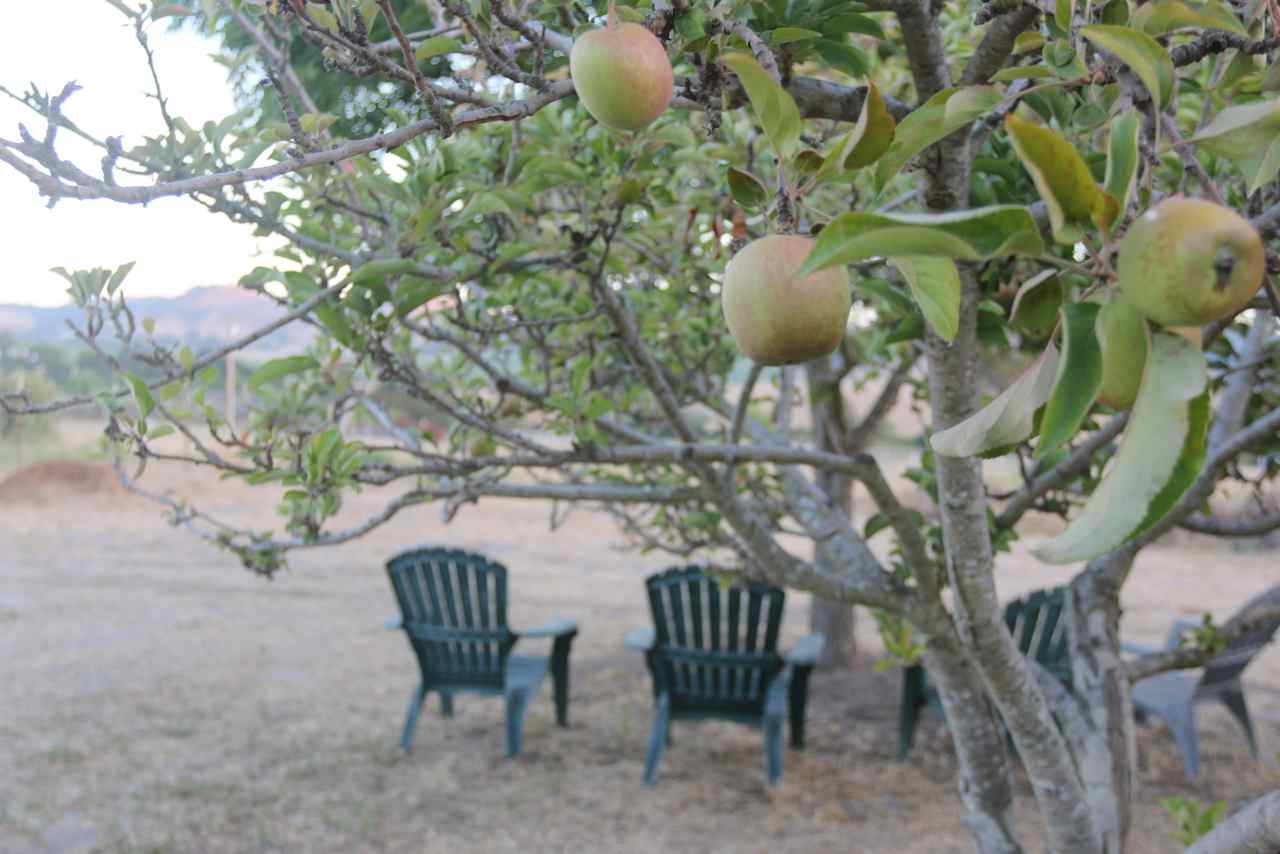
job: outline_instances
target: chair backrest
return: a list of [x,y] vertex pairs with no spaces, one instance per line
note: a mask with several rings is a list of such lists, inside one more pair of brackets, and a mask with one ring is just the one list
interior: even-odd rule
[[1071,685],[1071,668],[1066,621],[1060,619],[1065,606],[1066,587],[1056,587],[1034,592],[1010,601],[1004,609],[1005,623],[1022,653],[1031,657],[1066,684]]
[[[1200,680],[1200,689],[1211,691],[1221,686],[1233,685],[1259,652],[1271,642],[1280,624],[1280,618],[1264,620],[1229,646],[1207,664]],[[1238,615],[1246,615],[1260,605],[1275,605],[1280,595],[1280,587],[1275,587],[1253,598],[1240,609]]]
[[507,569],[478,554],[443,548],[420,548],[401,553],[387,562],[387,570],[398,601],[407,635],[421,666],[424,677],[430,684],[485,687],[502,687],[506,659],[516,639],[507,626]]
[[647,578],[646,585],[655,628],[654,673],[659,689],[667,691],[673,708],[725,713],[757,714],[762,709],[767,686],[784,665],[776,650],[785,597],[781,588],[760,584],[722,586],[703,566],[677,567]]

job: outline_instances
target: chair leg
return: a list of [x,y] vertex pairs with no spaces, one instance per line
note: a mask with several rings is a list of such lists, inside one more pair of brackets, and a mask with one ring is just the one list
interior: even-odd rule
[[656,785],[658,767],[670,735],[669,706],[669,697],[664,694],[658,697],[655,703],[654,715],[645,763],[644,780],[646,785]]
[[811,667],[796,667],[793,672],[789,689],[789,718],[791,737],[791,748],[797,750],[805,749],[805,719],[808,689],[808,683],[811,672]]
[[440,696],[442,715],[447,718],[452,718],[454,714],[453,697],[452,692],[446,691],[440,691]]
[[557,724],[562,727],[568,727],[567,711],[569,700],[569,661],[570,647],[574,634],[557,636],[554,642],[551,663],[551,669],[553,680],[553,690]]
[[924,669],[918,665],[913,665],[904,670],[899,725],[899,748],[897,757],[899,761],[906,761],[911,751],[915,732],[922,708],[926,705],[923,688]]
[[405,724],[402,732],[401,745],[405,753],[410,753],[412,741],[418,718],[420,714],[427,690],[425,683],[421,682],[415,688],[412,695]]
[[1244,729],[1253,756],[1257,757],[1258,751],[1255,736],[1243,691],[1232,691],[1219,695],[1219,698]]
[[1192,703],[1188,702],[1185,708],[1167,715],[1162,716],[1171,731],[1183,760],[1187,780],[1194,780],[1199,772],[1198,740]]
[[782,772],[782,720],[780,716],[772,716],[765,719],[763,727],[764,733],[765,768],[766,781],[770,785],[776,784],[781,776]]
[[525,715],[527,710],[528,698],[528,692],[524,690],[511,690],[506,695],[506,719],[507,757],[512,760],[519,755],[522,745],[522,735]]

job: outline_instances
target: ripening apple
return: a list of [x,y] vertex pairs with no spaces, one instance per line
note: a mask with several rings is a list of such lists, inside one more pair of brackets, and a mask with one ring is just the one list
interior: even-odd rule
[[1174,195],[1145,212],[1131,226],[1120,243],[1118,267],[1120,291],[1132,307],[1151,320],[1165,326],[1198,326],[1235,314],[1249,302],[1258,291],[1265,268],[1265,252],[1259,234],[1250,223],[1228,208],[1203,200]]
[[570,52],[570,72],[579,99],[590,114],[607,127],[620,131],[636,131],[648,126],[665,111],[673,95],[673,71],[663,43],[645,27],[631,22],[615,23],[611,9],[608,25],[586,33],[576,39]]
[[792,235],[770,235],[754,241],[739,251],[726,266],[722,287],[722,307],[731,334],[742,353],[761,365],[781,365],[805,362],[833,352],[844,337],[851,301],[848,273],[844,267],[832,267],[798,279],[794,274],[813,248],[814,241],[807,237]]

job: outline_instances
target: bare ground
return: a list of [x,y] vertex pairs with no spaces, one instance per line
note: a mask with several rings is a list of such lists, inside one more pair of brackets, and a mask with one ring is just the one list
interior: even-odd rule
[[[608,518],[580,510],[552,534],[545,505],[494,500],[466,508],[446,527],[431,509],[408,513],[359,544],[295,557],[292,571],[269,583],[250,576],[225,555],[164,523],[153,505],[116,494],[52,497],[48,490],[0,503],[0,852],[336,852],[377,851],[968,852],[946,730],[930,720],[909,763],[894,762],[899,672],[873,673],[880,647],[869,618],[859,625],[865,659],[851,670],[814,677],[808,751],[787,753],[783,782],[771,792],[762,783],[759,733],[729,724],[679,725],[657,788],[640,786],[650,691],[640,663],[621,643],[626,629],[647,624],[641,579],[666,561],[621,552]],[[578,619],[569,730],[554,727],[549,689],[535,700],[519,761],[504,760],[500,701],[462,696],[455,719],[443,720],[434,704],[422,715],[412,756],[402,756],[396,743],[416,671],[402,636],[380,628],[395,607],[380,564],[395,550],[426,541],[482,550],[512,569],[512,620],[518,628],[560,615]],[[1271,649],[1246,673],[1264,758],[1254,761],[1232,720],[1217,708],[1200,711],[1204,770],[1197,784],[1187,784],[1166,731],[1140,730],[1142,792],[1133,839],[1141,854],[1178,850],[1157,797],[1243,800],[1276,786],[1280,733],[1280,652]],[[1127,637],[1158,642],[1172,619],[1208,609],[1220,617],[1277,579],[1277,552],[1236,552],[1189,536],[1147,552],[1125,594]],[[231,518],[263,521],[274,512],[270,495],[192,472],[153,469],[148,485],[176,490]],[[1000,592],[1006,597],[1069,577],[1026,557],[1030,538],[1001,559]],[[1018,825],[1034,841],[1038,821],[1025,779],[1018,776]],[[790,597],[787,637],[804,633],[805,596]],[[366,493],[349,510],[370,509],[378,496]]]

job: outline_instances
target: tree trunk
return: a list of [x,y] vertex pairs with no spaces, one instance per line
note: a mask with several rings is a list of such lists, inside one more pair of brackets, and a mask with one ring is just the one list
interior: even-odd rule
[[1129,681],[1119,651],[1119,585],[1107,568],[1107,562],[1126,558],[1113,554],[1092,565],[1073,582],[1066,612],[1073,670],[1073,692],[1086,704],[1090,735],[1084,745],[1074,745],[1077,765],[1105,854],[1123,854],[1130,825],[1136,775],[1136,738]]
[[[928,641],[924,655],[924,662],[942,700],[959,762],[959,790],[966,809],[965,819],[979,854],[1021,854],[1022,849],[1015,839],[1012,823],[1012,798],[1009,769],[1003,736],[984,691],[978,674],[963,654],[956,637],[936,634]],[[944,613],[935,618],[940,624],[947,620]]]
[[[809,616],[810,631],[824,634],[826,641],[819,666],[835,668],[850,666],[856,654],[855,623],[855,610],[851,604],[826,600],[814,595],[811,601]],[[847,516],[852,512],[852,480],[842,473],[823,471],[818,474],[818,485]],[[840,559],[819,541],[815,546],[815,561],[823,570],[840,566]]]

